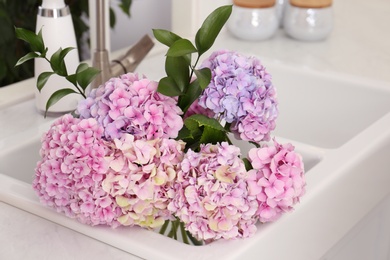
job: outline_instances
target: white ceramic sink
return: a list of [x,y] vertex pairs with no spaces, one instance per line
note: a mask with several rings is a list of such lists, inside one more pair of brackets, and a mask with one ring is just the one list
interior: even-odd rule
[[[8,132],[3,125],[15,111],[26,110],[24,116],[38,118],[33,109],[33,100],[26,100],[0,110],[1,129],[0,134],[0,201],[10,204],[128,252],[139,257],[149,259],[252,259],[262,255],[266,259],[307,259],[318,259],[322,257],[364,217],[372,211],[389,193],[390,176],[387,165],[390,153],[390,87],[383,83],[362,79],[351,79],[344,75],[323,74],[307,70],[300,70],[282,65],[270,63],[266,66],[273,76],[280,103],[280,113],[275,134],[279,142],[292,142],[303,155],[306,167],[307,192],[294,212],[285,215],[277,222],[265,225],[259,225],[258,231],[253,238],[235,241],[218,241],[206,246],[197,247],[188,246],[155,233],[137,228],[120,228],[115,230],[104,227],[91,227],[78,223],[40,205],[37,197],[31,187],[35,165],[39,158],[40,135],[49,128],[51,120],[36,119],[32,124],[24,123],[22,131]],[[161,76],[163,72],[141,64],[138,71],[151,71],[147,76],[151,78]],[[154,67],[163,68],[163,56],[152,56],[147,64],[154,64]]]

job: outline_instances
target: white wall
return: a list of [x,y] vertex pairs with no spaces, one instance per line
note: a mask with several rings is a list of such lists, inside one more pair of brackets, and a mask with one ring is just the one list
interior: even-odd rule
[[117,23],[114,30],[111,30],[111,50],[114,51],[128,46],[135,43],[139,39],[146,33],[152,35],[152,28],[171,30],[183,37],[189,37],[194,36],[196,32],[204,20],[213,10],[222,5],[232,4],[232,0],[133,0],[131,12],[132,15],[130,19],[121,11],[117,5],[115,0],[111,0],[111,5],[114,9],[117,15]]
[[133,0],[131,11],[131,17],[129,18],[121,11],[117,4],[117,1],[111,0],[111,6],[115,11],[117,20],[115,28],[110,31],[111,43],[111,51],[113,51],[127,47],[135,43],[146,34],[152,36],[152,29],[164,29],[171,30],[171,0]]
[[194,36],[199,28],[202,24],[206,17],[214,10],[218,7],[223,5],[232,4],[232,0],[172,0],[172,31],[183,37],[189,37]]

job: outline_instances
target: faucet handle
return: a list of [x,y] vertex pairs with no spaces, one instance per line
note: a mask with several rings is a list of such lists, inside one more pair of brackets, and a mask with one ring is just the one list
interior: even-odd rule
[[147,35],[145,35],[130,49],[124,55],[117,59],[113,60],[110,66],[111,74],[112,78],[129,72],[133,72],[136,68],[149,52],[153,48],[154,44],[153,40]]

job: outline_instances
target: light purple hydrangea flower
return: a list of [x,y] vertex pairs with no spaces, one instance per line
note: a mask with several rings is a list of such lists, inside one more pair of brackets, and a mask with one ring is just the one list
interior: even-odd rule
[[52,125],[49,131],[42,136],[42,146],[40,151],[41,159],[37,164],[35,178],[33,182],[33,187],[43,204],[53,208],[69,217],[74,218],[83,223],[91,225],[106,224],[115,227],[120,224],[116,220],[121,214],[121,209],[115,202],[115,198],[101,189],[102,182],[108,169],[109,163],[104,159],[109,150],[104,140],[101,138],[103,133],[103,127],[99,125],[95,119],[77,119],[68,114],[56,120]]
[[165,96],[157,92],[158,83],[144,78],[139,78],[137,74],[129,73],[116,78],[111,79],[96,89],[92,90],[87,99],[80,102],[77,108],[77,112],[81,118],[96,118],[99,123],[104,127],[104,135],[107,140],[112,140],[115,138],[120,138],[125,132],[133,135],[138,139],[146,139],[151,140],[157,138],[176,138],[183,125],[183,121],[181,117],[182,111],[177,105],[177,101],[171,97]]
[[231,129],[238,139],[257,142],[270,140],[270,133],[275,127],[275,121],[278,115],[276,92],[271,80],[271,76],[257,58],[244,56],[236,52],[221,50],[213,53],[208,59],[203,62],[202,67],[209,67],[212,73],[211,82],[199,98],[199,105],[203,107],[211,110],[215,113],[215,117],[232,124]]
[[259,203],[257,214],[261,222],[268,222],[277,220],[283,213],[292,210],[294,205],[299,201],[300,197],[304,195],[306,182],[305,181],[303,160],[300,155],[294,151],[294,147],[290,144],[281,145],[274,140],[274,146],[266,146],[262,148],[254,148],[249,151],[248,158],[254,168],[248,172],[249,176],[249,186],[250,194],[256,196]]
[[248,192],[248,184],[246,180],[247,175],[243,161],[239,158],[240,152],[239,148],[225,142],[216,145],[210,144],[202,145],[199,152],[188,150],[181,164],[174,187],[175,193],[168,207],[185,224],[185,228],[198,240],[203,240],[210,241],[222,238],[227,239],[242,238],[252,236],[256,230],[255,224],[256,220],[254,216],[257,210],[258,204],[255,196],[251,196]]
[[184,142],[172,139],[160,138],[152,140],[135,140],[133,135],[125,134],[119,139],[114,139],[112,146],[112,154],[107,155],[107,158],[110,162],[107,176],[103,181],[102,186],[103,190],[115,198],[117,203],[122,208],[122,213],[118,220],[122,225],[129,226],[137,225],[148,228],[155,228],[161,226],[168,219],[172,219],[172,213],[166,208],[172,196],[172,184],[176,177],[177,166],[181,161],[184,155]]

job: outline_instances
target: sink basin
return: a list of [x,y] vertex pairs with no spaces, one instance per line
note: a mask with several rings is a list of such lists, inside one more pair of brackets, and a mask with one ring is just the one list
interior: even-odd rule
[[267,65],[268,70],[272,73],[275,85],[278,91],[280,114],[277,124],[276,134],[290,139],[299,141],[319,147],[332,149],[340,147],[390,111],[390,102],[388,89],[381,89],[381,84],[360,79],[349,78],[344,75],[329,75],[284,67],[279,65],[277,69]]
[[[35,165],[39,159],[40,137],[49,127],[53,119],[38,119],[32,123],[23,123],[24,117],[41,117],[33,112],[33,100],[29,99],[12,106],[0,109],[0,122],[7,122],[14,112],[24,108],[25,113],[19,120],[23,130],[17,132],[0,129],[0,201],[22,209],[128,252],[139,257],[149,259],[248,259],[263,255],[265,259],[289,259],[292,255],[296,259],[320,259],[365,216],[371,212],[389,193],[390,176],[387,171],[388,156],[390,152],[390,87],[384,83],[363,79],[350,78],[345,75],[325,74],[303,69],[299,70],[295,68],[272,62],[267,64],[268,71],[273,75],[273,80],[278,92],[280,114],[274,134],[280,143],[291,142],[302,155],[305,163],[307,184],[307,193],[293,212],[285,215],[275,223],[259,225],[257,233],[252,238],[234,241],[218,241],[202,247],[189,246],[152,232],[138,228],[126,228],[90,227],[79,223],[41,205],[31,187]],[[158,68],[163,68],[163,56],[150,57],[148,64]],[[155,78],[162,75],[163,71],[152,70],[148,77]],[[141,64],[138,71],[150,71],[151,67]]]

